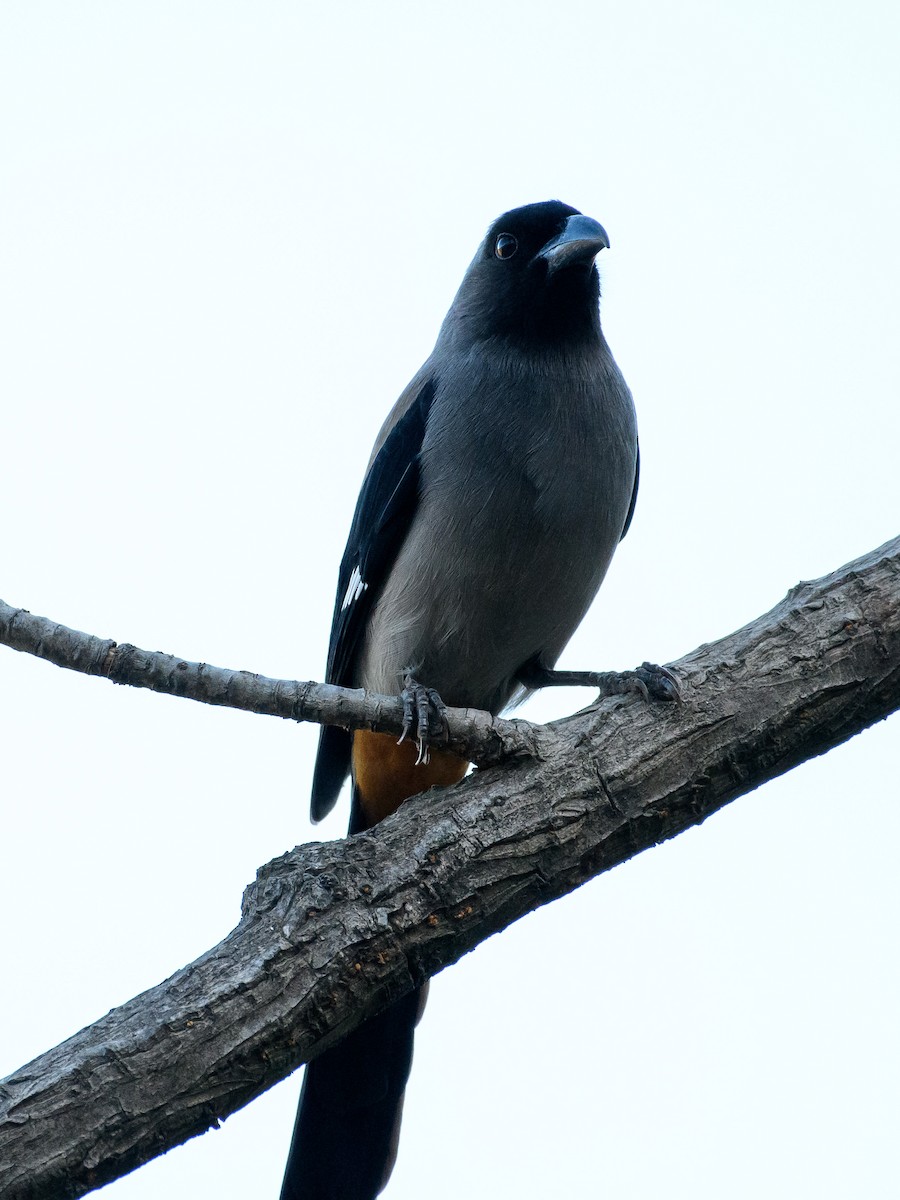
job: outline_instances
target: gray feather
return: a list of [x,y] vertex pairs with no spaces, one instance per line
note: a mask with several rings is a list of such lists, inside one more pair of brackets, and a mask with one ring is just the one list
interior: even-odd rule
[[357,684],[383,692],[396,691],[403,671],[410,667],[449,704],[500,710],[514,695],[516,672],[532,657],[551,667],[586,612],[605,575],[628,514],[635,477],[637,434],[632,397],[601,335],[561,363],[510,353],[502,342],[487,340],[467,346],[452,322],[448,322],[425,369],[438,381],[422,452],[421,494],[417,514],[372,614],[357,673]]

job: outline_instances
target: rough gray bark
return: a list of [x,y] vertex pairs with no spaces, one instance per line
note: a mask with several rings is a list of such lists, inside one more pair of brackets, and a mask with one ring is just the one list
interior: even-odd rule
[[612,700],[547,727],[534,727],[513,761],[478,772],[452,790],[427,792],[367,834],[339,842],[305,845],[264,867],[246,893],[239,926],[203,957],[15,1073],[0,1084],[0,1193],[7,1200],[80,1196],[215,1124],[350,1030],[359,1021],[524,914],[639,852],[697,824],[738,795],[845,740],[900,707],[900,538],[817,582],[799,584],[774,610],[725,639],[698,649],[675,665],[685,692],[682,705],[647,705],[635,698]]

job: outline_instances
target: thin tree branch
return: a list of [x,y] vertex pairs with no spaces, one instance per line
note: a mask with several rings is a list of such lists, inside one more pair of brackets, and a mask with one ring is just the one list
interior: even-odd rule
[[[402,705],[399,698],[318,683],[275,679],[258,674],[187,661],[162,652],[152,652],[80,632],[0,601],[0,644],[39,657],[58,666],[124,684],[210,704],[298,721],[337,725],[352,729],[366,728],[398,735],[402,729]],[[519,755],[539,753],[540,728],[526,721],[506,720],[474,709],[447,709],[449,736],[446,746],[480,765],[491,765]]]
[[6,1200],[52,1200],[80,1196],[216,1124],[385,1005],[519,917],[634,855],[695,825],[736,797],[841,742],[900,707],[900,538],[820,581],[800,584],[771,612],[721,641],[701,647],[675,665],[685,691],[682,705],[647,705],[634,698],[611,700],[543,729],[538,754],[478,772],[455,788],[415,797],[373,831],[340,842],[307,844],[263,867],[245,895],[241,922],[220,944],[190,965],[29,1064],[0,1084],[0,1192]]

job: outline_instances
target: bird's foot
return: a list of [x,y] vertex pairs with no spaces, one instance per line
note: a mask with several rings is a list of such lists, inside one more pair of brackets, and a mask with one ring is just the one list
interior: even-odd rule
[[549,686],[586,686],[598,688],[600,697],[636,693],[647,699],[669,702],[681,701],[681,692],[679,678],[666,667],[645,662],[633,671],[605,672],[553,670],[532,663],[518,675],[525,687],[538,688]]
[[680,683],[677,676],[668,668],[644,661],[638,668],[630,671],[594,673],[590,686],[597,686],[601,697],[623,694],[636,693],[646,700],[653,700],[667,702],[677,702],[681,700]]
[[449,732],[446,714],[446,707],[436,690],[427,688],[414,679],[411,673],[407,672],[404,678],[404,686],[400,694],[403,705],[403,729],[398,744],[402,743],[411,734],[415,717],[416,742],[418,749],[417,765],[427,764],[430,759],[430,745],[432,740],[438,737],[447,738]]

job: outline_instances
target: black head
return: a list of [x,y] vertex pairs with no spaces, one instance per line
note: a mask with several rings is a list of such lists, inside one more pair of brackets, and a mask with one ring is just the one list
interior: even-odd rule
[[601,225],[560,201],[548,201],[511,210],[493,222],[461,286],[450,314],[457,332],[473,339],[496,337],[534,347],[575,343],[599,337],[599,280],[594,260],[599,251],[610,244]]

